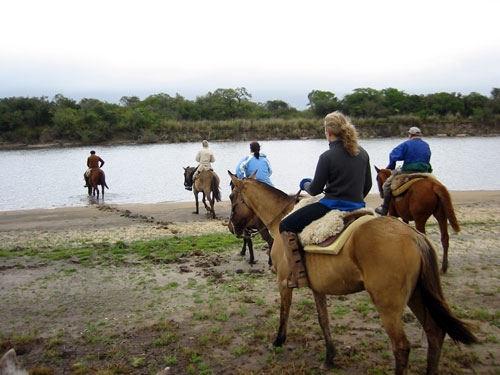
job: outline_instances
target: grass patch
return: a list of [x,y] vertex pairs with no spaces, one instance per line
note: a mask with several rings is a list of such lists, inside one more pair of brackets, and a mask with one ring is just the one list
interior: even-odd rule
[[0,257],[5,259],[23,257],[32,257],[50,261],[54,261],[71,259],[78,260],[81,264],[89,266],[96,265],[116,265],[136,260],[148,260],[154,262],[167,262],[187,255],[195,251],[201,251],[208,253],[220,254],[234,249],[234,246],[241,246],[241,240],[229,233],[211,234],[196,236],[173,237],[148,241],[135,241],[128,243],[119,240],[114,244],[105,241],[91,244],[83,242],[68,247],[64,246],[40,248],[34,244],[21,247],[17,246],[6,250],[0,250]]

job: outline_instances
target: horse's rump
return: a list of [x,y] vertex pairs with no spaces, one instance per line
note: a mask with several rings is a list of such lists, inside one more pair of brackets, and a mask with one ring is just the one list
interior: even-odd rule
[[100,185],[109,189],[109,188],[106,183],[105,177],[105,173],[102,169],[98,168],[92,168],[90,175],[89,180],[92,186],[96,187]]

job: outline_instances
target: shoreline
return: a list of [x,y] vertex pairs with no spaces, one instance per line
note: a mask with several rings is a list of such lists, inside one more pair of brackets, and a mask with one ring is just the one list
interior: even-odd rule
[[[172,223],[207,222],[214,221],[206,217],[202,204],[200,208],[200,215],[192,214],[195,207],[194,201],[188,202],[139,203],[131,204],[112,204],[100,203],[86,206],[4,211],[0,211],[0,233],[8,231],[25,230],[47,230],[59,228],[87,229],[110,226],[126,226],[134,222],[165,224]],[[500,205],[500,190],[477,190],[473,191],[450,191],[453,203],[458,216],[463,206],[479,205],[485,208],[491,206]],[[215,208],[218,220],[228,220],[230,212],[230,204],[229,199],[216,203]],[[375,209],[381,202],[381,198],[375,194],[369,194],[366,199],[367,207]]]

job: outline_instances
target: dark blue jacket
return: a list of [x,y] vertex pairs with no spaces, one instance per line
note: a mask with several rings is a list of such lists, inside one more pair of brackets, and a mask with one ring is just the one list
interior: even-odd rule
[[389,156],[389,163],[387,168],[392,170],[396,168],[396,161],[403,161],[402,171],[411,170],[416,170],[424,172],[430,172],[432,169],[430,164],[431,152],[429,145],[419,137],[414,137],[402,143],[393,149]]

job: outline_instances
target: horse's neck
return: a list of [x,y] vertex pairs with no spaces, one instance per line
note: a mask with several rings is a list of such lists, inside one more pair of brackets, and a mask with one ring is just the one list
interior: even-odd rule
[[276,231],[281,220],[287,213],[291,211],[294,205],[291,197],[284,197],[274,193],[264,187],[256,186],[248,195],[244,197],[245,201],[266,226],[270,227],[269,230]]

